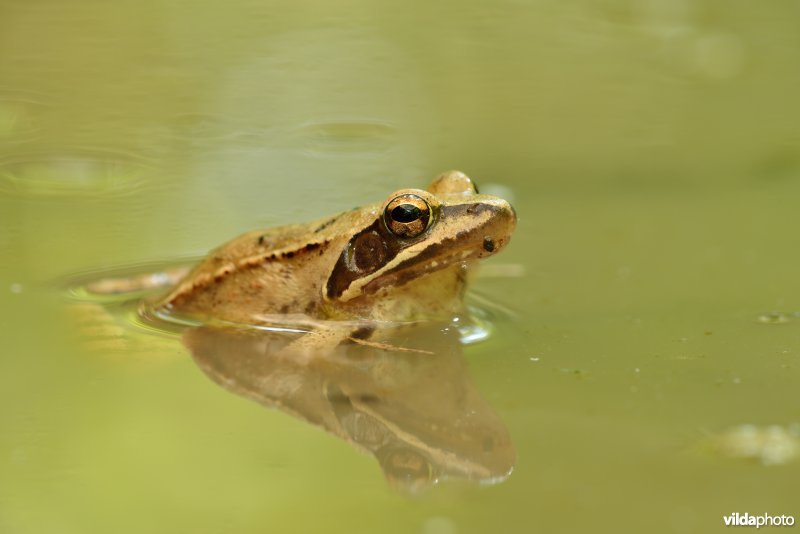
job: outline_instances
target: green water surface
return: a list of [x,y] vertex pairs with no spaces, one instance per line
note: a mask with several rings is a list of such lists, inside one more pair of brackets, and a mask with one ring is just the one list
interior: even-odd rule
[[[707,532],[722,529],[724,514],[800,514],[797,425],[800,421],[800,36],[798,2],[623,0],[460,2],[339,1],[181,2],[5,1],[0,10],[0,533],[54,533],[385,532],[439,534],[486,532]],[[503,308],[490,339],[463,349],[472,382],[507,428],[518,457],[512,475],[494,486],[451,480],[412,496],[389,487],[375,460],[312,425],[225,392],[201,373],[177,338],[136,331],[116,308],[77,302],[64,294],[61,281],[77,272],[196,256],[246,230],[312,219],[378,200],[400,187],[422,187],[436,174],[454,167],[470,174],[484,190],[512,200],[520,219],[509,249],[491,260],[475,289]],[[785,455],[727,454],[719,438],[743,425],[777,429]]]

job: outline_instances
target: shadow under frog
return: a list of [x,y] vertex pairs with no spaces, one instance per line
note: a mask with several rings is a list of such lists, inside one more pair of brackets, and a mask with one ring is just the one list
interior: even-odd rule
[[504,480],[513,470],[515,453],[507,428],[480,395],[469,379],[457,330],[441,323],[405,331],[398,329],[396,337],[404,346],[419,349],[398,354],[393,351],[355,343],[341,344],[329,352],[308,354],[301,358],[290,350],[296,337],[304,334],[202,326],[184,331],[183,339],[198,366],[215,382],[229,391],[318,426],[374,457],[391,485],[409,491],[420,490],[446,478],[463,479],[485,483],[496,483]]

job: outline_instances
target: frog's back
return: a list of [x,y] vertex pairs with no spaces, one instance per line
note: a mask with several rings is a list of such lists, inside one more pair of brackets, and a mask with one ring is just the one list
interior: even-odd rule
[[340,236],[338,232],[314,231],[326,225],[344,224],[334,219],[307,224],[286,226],[245,233],[214,250],[155,306],[174,314],[211,317],[242,323],[263,322],[259,316],[294,314],[319,315],[322,287],[326,273],[333,267],[346,240],[346,236]]

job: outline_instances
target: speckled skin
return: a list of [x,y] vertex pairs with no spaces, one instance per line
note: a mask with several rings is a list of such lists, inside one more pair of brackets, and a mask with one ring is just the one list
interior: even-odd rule
[[[447,316],[460,309],[469,266],[476,260],[499,252],[508,242],[516,224],[516,216],[509,203],[500,198],[477,194],[469,178],[457,171],[450,171],[436,178],[427,190],[407,189],[393,193],[386,202],[349,211],[331,218],[310,223],[248,232],[214,250],[167,295],[155,307],[170,314],[205,317],[246,324],[268,323],[276,317],[297,314],[313,319],[362,319],[380,321],[406,321]],[[431,208],[432,222],[422,234],[413,238],[397,238],[384,223],[384,206],[397,196],[410,193],[423,198]]]

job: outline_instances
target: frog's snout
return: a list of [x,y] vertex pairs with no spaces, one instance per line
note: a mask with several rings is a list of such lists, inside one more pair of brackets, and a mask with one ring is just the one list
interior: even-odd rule
[[499,198],[494,198],[490,204],[491,206],[492,216],[483,229],[483,235],[482,248],[486,255],[494,254],[504,247],[508,242],[516,226],[517,217],[514,209],[511,204],[504,200]]

